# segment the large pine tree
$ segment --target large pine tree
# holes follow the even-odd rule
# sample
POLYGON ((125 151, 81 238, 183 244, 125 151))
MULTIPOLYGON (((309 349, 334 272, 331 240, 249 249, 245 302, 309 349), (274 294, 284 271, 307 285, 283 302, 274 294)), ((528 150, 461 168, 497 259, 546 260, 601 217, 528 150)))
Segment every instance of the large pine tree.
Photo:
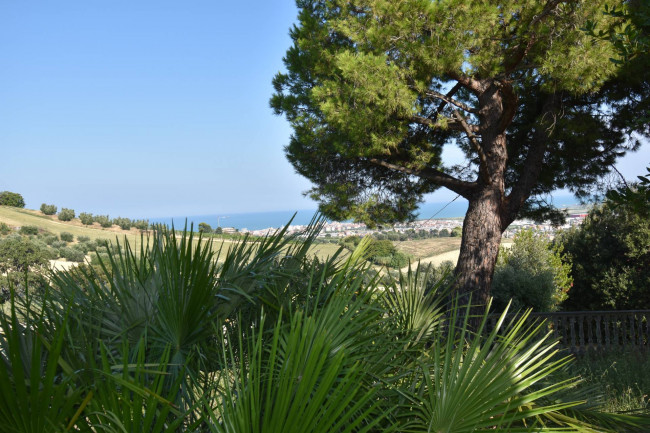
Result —
POLYGON ((584 27, 611 28, 618 18, 602 13, 605 1, 518 0, 490 1, 444 0, 298 0, 299 22, 290 32, 294 43, 285 56, 287 72, 276 75, 271 106, 289 120, 295 132, 285 152, 297 171, 312 181, 311 197, 320 202, 320 211, 335 219, 352 218, 372 224, 410 219, 423 195, 444 186, 469 200, 456 275, 461 293, 476 292, 474 300, 485 301, 488 295, 502 233, 517 216, 530 215, 543 219, 558 214, 543 198, 556 188, 568 188, 581 195, 606 172, 624 152, 640 145, 630 136, 635 131, 648 134, 647 125, 632 122, 635 111, 648 102, 647 55, 624 67, 637 72, 622 74, 620 63, 612 62, 620 56, 611 40, 590 36, 584 27), (458 146, 468 158, 465 166, 447 166, 441 158, 444 146, 458 146))

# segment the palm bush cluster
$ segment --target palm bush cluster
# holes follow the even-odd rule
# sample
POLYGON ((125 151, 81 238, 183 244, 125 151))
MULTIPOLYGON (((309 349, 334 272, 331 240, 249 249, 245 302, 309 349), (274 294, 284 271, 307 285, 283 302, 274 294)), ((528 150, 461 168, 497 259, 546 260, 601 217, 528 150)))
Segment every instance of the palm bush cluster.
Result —
POLYGON ((504 315, 495 328, 469 330, 464 307, 446 302, 450 297, 439 286, 426 284, 426 272, 416 270, 387 281, 367 272, 364 242, 345 260, 336 255, 323 263, 308 253, 319 227, 315 223, 302 237, 279 234, 255 241, 244 240, 227 249, 212 250, 211 243, 193 236, 160 230, 136 247, 125 242, 111 248, 98 273, 91 267, 51 274, 49 288, 12 299, 0 322, 0 432, 84 431, 134 432, 338 432, 603 431, 621 426, 643 428, 644 419, 599 413, 595 401, 584 401, 574 379, 557 381, 554 376, 570 359, 557 355, 554 343, 547 339, 542 325, 528 325, 524 317, 507 321, 504 315))

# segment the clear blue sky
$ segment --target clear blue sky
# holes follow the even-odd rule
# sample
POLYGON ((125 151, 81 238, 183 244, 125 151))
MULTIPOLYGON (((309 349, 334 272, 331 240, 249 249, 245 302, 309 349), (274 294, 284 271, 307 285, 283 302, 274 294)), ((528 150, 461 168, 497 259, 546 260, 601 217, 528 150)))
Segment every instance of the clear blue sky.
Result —
MULTIPOLYGON (((213 0, 199 1, 74 1, 40 2, 0 0, 0 189, 22 193, 29 208, 37 208, 44 202, 81 211, 131 217, 175 216, 280 210, 314 209, 316 205, 300 194, 309 188, 309 182, 295 173, 282 152, 292 132, 284 119, 273 115, 267 103, 272 92, 271 79, 282 67, 282 57, 291 42, 287 32, 297 16, 293 0, 234 2, 213 0)), ((646 144, 640 153, 627 158, 618 166, 628 178, 641 173, 650 161, 650 150, 646 144)), ((427 199, 433 201, 449 199, 455 195, 442 191, 427 199)))

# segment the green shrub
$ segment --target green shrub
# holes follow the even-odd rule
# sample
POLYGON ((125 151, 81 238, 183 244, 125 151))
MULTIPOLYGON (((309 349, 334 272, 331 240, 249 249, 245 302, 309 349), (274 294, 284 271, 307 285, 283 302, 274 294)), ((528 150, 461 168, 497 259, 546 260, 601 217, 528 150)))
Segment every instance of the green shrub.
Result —
POLYGON ((94 217, 94 221, 100 224, 103 228, 108 228, 112 227, 113 224, 108 215, 97 215, 94 217))
POLYGON ((44 236, 43 241, 46 245, 50 246, 54 243, 52 242, 58 241, 58 237, 56 235, 50 234, 46 234, 48 235, 44 236))
POLYGON ((75 218, 75 214, 74 210, 66 208, 62 208, 58 215, 58 219, 62 221, 70 221, 75 218))
POLYGON ((53 248, 60 248, 65 247, 67 246, 67 242, 60 240, 55 240, 49 245, 53 248))
POLYGON ((199 233, 212 233, 213 230, 212 229, 210 225, 204 222, 200 222, 198 226, 199 230, 199 233))
POLYGON ((562 308, 569 310, 583 310, 650 309, 650 219, 636 212, 636 206, 606 203, 591 210, 582 225, 560 234, 556 240, 573 259, 572 273, 574 284, 562 308))
POLYGON ((27 226, 22 226, 20 229, 20 233, 24 235, 37 235, 39 231, 38 227, 29 225, 25 225, 27 226))
POLYGON ((82 243, 86 243, 90 241, 90 237, 89 236, 81 235, 79 236, 78 236, 77 240, 82 243))
POLYGON ((86 247, 88 251, 96 251, 97 247, 97 245, 96 241, 89 241, 83 243, 86 247))
POLYGON ((71 246, 73 249, 80 251, 84 253, 84 255, 88 253, 89 251, 88 245, 85 243, 79 243, 71 246))
POLYGON ((132 225, 132 221, 128 218, 116 217, 118 218, 113 219, 113 224, 117 225, 123 230, 130 230, 130 229, 132 225))
POLYGON ((52 204, 47 204, 43 203, 40 207, 41 212, 46 215, 52 215, 56 214, 57 210, 57 206, 52 204))
POLYGON ((69 261, 78 262, 83 262, 85 258, 84 252, 74 248, 68 247, 64 247, 60 249, 60 255, 64 258, 69 261))
POLYGON ((536 311, 556 311, 561 303, 567 298, 567 294, 572 284, 572 278, 570 277, 571 263, 568 257, 564 255, 561 247, 555 246, 548 240, 540 236, 536 236, 532 230, 524 230, 515 235, 511 249, 501 248, 494 274, 492 288, 492 295, 494 299, 494 307, 501 312, 511 299, 514 310, 532 308, 536 311))
POLYGON ((6 223, 2 222, 1 224, 0 222, 0 234, 3 235, 7 235, 9 232, 10 234, 11 229, 6 223))
POLYGON ((94 266, 100 266, 100 262, 106 264, 110 262, 109 254, 106 252, 102 252, 100 253, 96 253, 91 255, 91 265, 94 266))
POLYGON ((72 234, 68 232, 63 232, 59 234, 61 240, 67 242, 73 242, 74 238, 73 234, 72 234))
POLYGON ((94 221, 93 215, 91 213, 87 213, 83 212, 79 214, 79 218, 82 224, 87 225, 92 225, 94 221))
POLYGON ((137 220, 133 221, 133 226, 137 228, 139 230, 148 230, 149 228, 149 221, 147 220, 141 219, 143 220, 137 220))
MULTIPOLYGON (((382 240, 378 240, 372 237, 367 237, 366 258, 373 263, 382 266, 388 266, 394 268, 400 268, 408 265, 409 260, 409 256, 397 250, 392 241, 386 239, 382 240)), ((342 246, 352 251, 359 246, 362 240, 360 236, 348 236, 339 242, 342 246)))
POLYGON ((47 265, 47 257, 45 251, 37 242, 21 236, 10 236, 0 240, 0 274, 7 272, 15 272, 34 271, 47 265))
POLYGON ((0 192, 0 205, 22 208, 26 206, 23 198, 20 194, 7 191, 2 191, 4 192, 0 192))

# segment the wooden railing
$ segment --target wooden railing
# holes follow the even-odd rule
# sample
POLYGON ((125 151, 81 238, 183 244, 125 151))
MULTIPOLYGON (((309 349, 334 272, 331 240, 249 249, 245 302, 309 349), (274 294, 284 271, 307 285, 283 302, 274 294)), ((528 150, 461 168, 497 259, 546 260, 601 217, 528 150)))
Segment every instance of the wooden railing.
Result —
MULTIPOLYGON (((618 350, 630 348, 650 349, 650 310, 624 310, 622 311, 589 311, 545 313, 531 313, 529 320, 545 320, 554 337, 559 339, 561 345, 574 352, 601 351, 618 350)), ((488 320, 488 327, 493 327, 499 317, 491 315, 488 320)))

